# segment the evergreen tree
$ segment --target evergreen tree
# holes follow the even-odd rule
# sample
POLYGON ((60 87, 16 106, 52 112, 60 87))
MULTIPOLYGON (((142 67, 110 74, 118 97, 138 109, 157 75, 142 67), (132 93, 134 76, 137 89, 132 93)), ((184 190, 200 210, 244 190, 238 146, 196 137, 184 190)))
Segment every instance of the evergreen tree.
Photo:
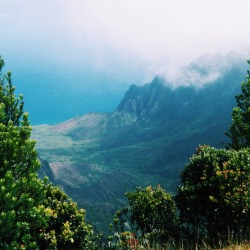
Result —
POLYGON ((40 166, 35 147, 35 142, 30 139, 32 129, 29 123, 28 114, 23 111, 24 104, 22 94, 16 99, 15 92, 15 88, 12 84, 11 72, 9 71, 5 74, 1 73, 4 65, 4 60, 0 56, 0 249, 91 249, 95 247, 92 227, 84 221, 85 213, 82 209, 78 210, 76 204, 69 199, 60 189, 50 184, 47 179, 43 180, 38 179, 37 172, 40 166))
MULTIPOLYGON (((229 131, 224 133, 231 139, 231 141, 227 147, 233 149, 238 150, 245 147, 250 147, 250 72, 248 69, 247 73, 246 80, 241 83, 241 87, 242 93, 239 95, 235 96, 237 104, 237 108, 236 106, 232 111, 232 124, 229 129, 229 131)), ((250 61, 247 61, 249 65, 250 65, 250 61)))

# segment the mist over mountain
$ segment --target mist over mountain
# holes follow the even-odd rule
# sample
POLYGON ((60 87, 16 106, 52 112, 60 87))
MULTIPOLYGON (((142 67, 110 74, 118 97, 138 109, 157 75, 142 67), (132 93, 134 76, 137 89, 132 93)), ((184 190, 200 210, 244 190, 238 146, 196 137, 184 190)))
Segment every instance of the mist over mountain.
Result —
MULTIPOLYGON (((79 205, 87 210, 87 216, 100 231, 106 231, 116 209, 124 205, 124 192, 134 190, 136 186, 160 185, 170 192, 174 192, 178 184, 180 171, 188 161, 199 144, 207 144, 217 147, 222 147, 227 140, 224 134, 231 122, 231 110, 236 105, 234 96, 240 92, 240 83, 244 78, 245 72, 240 63, 226 68, 215 79, 200 87, 192 85, 174 87, 162 77, 156 77, 151 83, 141 86, 131 85, 113 112, 98 113, 94 112, 75 117, 64 122, 53 125, 47 125, 33 126, 33 137, 37 142, 37 147, 43 166, 40 172, 41 176, 48 175, 54 183, 61 186, 79 205)), ((197 63, 190 66, 193 70, 197 72, 197 63)))
MULTIPOLYGON (((29 117, 32 125, 59 123, 76 116, 91 112, 112 112, 116 108, 131 84, 142 86, 145 82, 139 78, 140 74, 127 76, 122 75, 118 70, 113 78, 108 72, 97 71, 90 67, 80 64, 76 66, 72 65, 63 65, 54 63, 50 61, 46 62, 42 59, 35 58, 28 62, 23 62, 13 57, 11 61, 6 59, 6 69, 10 69, 13 73, 13 81, 17 88, 17 93, 22 93, 25 97, 25 109, 30 113, 29 117)), ((175 71, 162 74, 160 77, 166 79, 165 84, 173 88, 180 86, 193 86, 200 87, 207 83, 215 81, 230 68, 235 67, 245 67, 245 60, 238 54, 231 53, 226 56, 218 54, 207 54, 200 57, 191 63, 184 67, 176 68, 175 71)), ((150 77, 146 82, 152 81, 150 77)))

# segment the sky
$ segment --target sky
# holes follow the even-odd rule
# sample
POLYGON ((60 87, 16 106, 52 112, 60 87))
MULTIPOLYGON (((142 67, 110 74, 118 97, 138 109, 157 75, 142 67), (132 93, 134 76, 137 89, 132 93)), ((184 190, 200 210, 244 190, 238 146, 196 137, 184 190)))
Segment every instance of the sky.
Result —
MULTIPOLYGON (((115 104, 130 84, 143 84, 151 81, 155 75, 161 74, 172 80, 181 67, 188 64, 202 55, 219 53, 225 56, 232 51, 240 52, 246 60, 250 52, 250 33, 248 29, 250 18, 249 12, 250 6, 249 0, 128 0, 4 0, 0 0, 0 55, 5 59, 6 67, 11 69, 16 75, 16 80, 23 82, 32 82, 32 91, 45 91, 44 85, 52 87, 52 91, 56 92, 60 87, 61 95, 68 92, 80 99, 78 92, 97 93, 99 101, 104 93, 113 93, 113 101, 110 105, 110 110, 115 104)), ((25 92, 27 86, 21 83, 20 89, 25 92)), ((32 94, 26 90, 28 97, 32 99, 32 94)), ((99 108, 102 112, 100 107, 104 105, 100 100, 99 108)), ((108 100, 108 96, 102 100, 108 100)), ((98 105, 92 109, 98 109, 98 105)))

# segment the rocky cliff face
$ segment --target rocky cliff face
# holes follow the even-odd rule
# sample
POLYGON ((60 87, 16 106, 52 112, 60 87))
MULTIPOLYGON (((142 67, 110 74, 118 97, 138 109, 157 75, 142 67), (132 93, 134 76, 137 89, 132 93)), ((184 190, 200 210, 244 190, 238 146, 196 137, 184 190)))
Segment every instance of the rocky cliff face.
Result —
POLYGON ((155 78, 152 83, 140 87, 138 86, 132 85, 127 92, 125 96, 118 106, 113 115, 113 116, 118 115, 122 116, 123 115, 126 117, 131 116, 131 121, 149 121, 155 118, 156 115, 160 110, 163 105, 165 105, 169 95, 170 96, 172 91, 166 88, 164 84, 164 80, 159 78, 155 78))

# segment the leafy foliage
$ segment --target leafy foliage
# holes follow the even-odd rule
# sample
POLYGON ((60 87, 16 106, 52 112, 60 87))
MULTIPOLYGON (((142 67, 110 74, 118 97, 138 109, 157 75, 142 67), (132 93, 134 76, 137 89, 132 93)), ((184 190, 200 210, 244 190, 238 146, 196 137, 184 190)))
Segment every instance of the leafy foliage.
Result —
POLYGON ((78 210, 76 204, 69 199, 60 189, 51 185, 46 179, 39 180, 36 173, 40 166, 35 147, 35 142, 30 140, 31 130, 28 119, 28 114, 23 112, 23 106, 24 104, 22 94, 17 99, 14 94, 15 88, 12 84, 11 73, 3 74, 1 72, 5 62, 0 58, 0 249, 91 249, 95 247, 92 227, 84 221, 85 214, 85 210, 78 210))
POLYGON ((95 242, 94 242, 97 238, 93 236, 93 230, 91 226, 85 222, 84 218, 85 216, 85 210, 82 209, 78 210, 76 203, 75 203, 68 199, 67 195, 60 190, 60 188, 52 186, 51 184, 45 184, 45 193, 44 202, 35 209, 38 215, 42 216, 41 219, 45 222, 37 228, 37 232, 34 235, 38 242, 41 249, 45 249, 49 247, 52 249, 91 249, 95 248, 95 242))
MULTIPOLYGON (((229 131, 224 133, 231 139, 231 141, 228 145, 228 148, 236 149, 237 150, 244 147, 250 147, 250 72, 248 69, 247 73, 246 80, 241 83, 241 89, 242 93, 239 95, 235 96, 237 104, 237 108, 236 106, 232 111, 232 124, 230 127, 229 131)), ((250 65, 250 61, 248 61, 249 66, 250 65)))
POLYGON ((138 188, 133 192, 129 192, 125 194, 128 200, 129 204, 121 210, 118 210, 115 215, 114 224, 113 224, 115 232, 120 232, 119 236, 122 238, 122 236, 127 235, 125 231, 129 231, 133 233, 132 238, 130 234, 130 240, 135 236, 135 238, 146 239, 152 242, 157 240, 157 242, 165 243, 173 238, 178 239, 178 221, 176 218, 176 208, 173 200, 171 195, 165 192, 165 190, 159 186, 155 187, 150 186, 146 188, 138 188))
POLYGON ((23 107, 24 103, 23 100, 23 96, 21 95, 20 94, 18 98, 16 98, 14 92, 15 92, 15 88, 12 84, 11 73, 9 70, 3 77, 1 71, 4 65, 4 61, 0 56, 0 93, 1 109, 3 113, 4 110, 4 116, 1 112, 0 118, 1 116, 1 123, 3 123, 8 126, 9 121, 12 121, 14 125, 19 125, 21 116, 23 115, 23 107), (7 84, 5 84, 5 80, 7 80, 7 84))
POLYGON ((177 206, 180 211, 180 217, 181 221, 187 228, 191 232, 198 237, 205 239, 207 236, 209 240, 226 240, 230 234, 241 239, 245 237, 249 236, 250 214, 250 191, 249 187, 250 173, 250 149, 246 148, 239 151, 216 149, 212 147, 204 146, 198 148, 190 162, 183 171, 181 175, 181 183, 176 198, 177 206))

